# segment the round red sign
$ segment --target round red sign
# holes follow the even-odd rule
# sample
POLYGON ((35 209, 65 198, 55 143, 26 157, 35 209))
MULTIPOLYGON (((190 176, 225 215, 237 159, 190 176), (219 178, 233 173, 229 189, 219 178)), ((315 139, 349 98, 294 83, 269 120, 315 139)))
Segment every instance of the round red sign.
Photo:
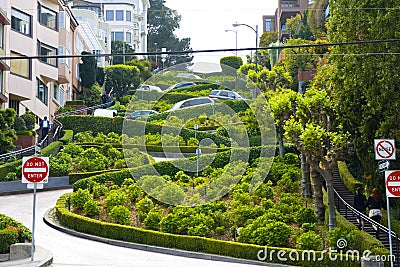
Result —
POLYGON ((392 171, 388 176, 386 180, 386 184, 387 192, 388 192, 394 196, 396 197, 400 197, 400 171, 392 171))
POLYGON ((25 162, 22 167, 22 174, 24 178, 30 182, 34 183, 35 182, 40 182, 44 180, 48 175, 49 171, 49 169, 48 165, 46 161, 39 157, 32 157, 25 161, 25 162))

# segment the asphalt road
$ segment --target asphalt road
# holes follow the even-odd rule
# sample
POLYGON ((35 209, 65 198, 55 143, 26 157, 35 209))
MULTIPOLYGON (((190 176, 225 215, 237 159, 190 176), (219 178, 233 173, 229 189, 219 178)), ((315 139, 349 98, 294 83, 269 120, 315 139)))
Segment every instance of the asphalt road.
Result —
MULTIPOLYGON (((208 267, 231 267, 235 266, 239 267, 252 266, 256 265, 241 264, 188 258, 145 251, 132 249, 110 245, 73 236, 60 232, 50 227, 43 222, 43 215, 51 208, 53 208, 58 197, 64 193, 72 191, 69 189, 64 189, 62 190, 48 191, 42 192, 38 191, 36 205, 35 244, 49 250, 53 253, 53 266, 59 267, 84 266, 96 266, 100 267, 104 266, 121 267, 141 266, 146 267, 161 266, 166 267, 170 266, 179 267, 193 267, 197 266, 208 267)), ((0 213, 3 213, 21 222, 32 230, 33 206, 33 193, 4 196, 0 196, 0 213)))

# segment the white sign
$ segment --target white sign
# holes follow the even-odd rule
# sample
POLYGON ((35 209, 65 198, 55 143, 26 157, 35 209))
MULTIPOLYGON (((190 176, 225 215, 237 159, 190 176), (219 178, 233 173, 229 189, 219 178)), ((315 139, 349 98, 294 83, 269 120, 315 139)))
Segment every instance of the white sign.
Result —
MULTIPOLYGON (((22 168, 22 183, 32 184, 35 183, 43 184, 44 183, 48 183, 49 171, 49 158, 47 157, 23 157, 22 168)), ((28 186, 28 188, 34 188, 29 186, 28 186)), ((41 189, 39 185, 37 188, 41 189)))
POLYGON ((375 159, 378 160, 396 160, 395 144, 395 140, 393 139, 375 139, 374 141, 375 159))

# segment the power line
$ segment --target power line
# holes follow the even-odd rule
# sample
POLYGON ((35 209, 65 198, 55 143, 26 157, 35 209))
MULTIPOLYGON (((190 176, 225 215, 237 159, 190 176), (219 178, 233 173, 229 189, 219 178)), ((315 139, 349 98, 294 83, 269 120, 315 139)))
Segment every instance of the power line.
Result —
MULTIPOLYGON (((323 47, 337 46, 356 45, 372 44, 381 43, 391 43, 400 42, 400 39, 387 39, 385 40, 379 40, 357 41, 337 43, 326 43, 295 45, 272 46, 266 47, 257 47, 259 48, 251 47, 247 48, 221 49, 194 50, 177 51, 155 52, 126 53, 125 54, 121 53, 96 54, 72 55, 44 55, 26 56, 22 55, 18 56, 4 56, 0 57, 0 60, 8 60, 29 59, 62 58, 72 58, 95 57, 105 57, 128 56, 144 56, 167 55, 183 55, 203 53, 229 52, 242 51, 265 50, 287 49, 294 48, 300 48, 323 47)), ((392 52, 387 54, 393 54, 392 52)), ((372 53, 366 53, 369 54, 374 54, 372 53)))

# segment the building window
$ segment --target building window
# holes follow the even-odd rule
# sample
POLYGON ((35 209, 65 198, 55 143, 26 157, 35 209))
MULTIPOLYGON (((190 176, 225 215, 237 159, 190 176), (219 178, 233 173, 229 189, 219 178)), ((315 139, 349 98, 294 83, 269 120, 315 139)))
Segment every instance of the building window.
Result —
MULTIPOLYGON (((10 72, 16 75, 29 79, 31 79, 31 60, 27 59, 12 59, 14 60, 10 60, 10 72)), ((11 57, 21 57, 22 55, 11 51, 11 57)))
POLYGON ((266 32, 271 31, 273 30, 272 19, 265 19, 265 30, 266 32))
POLYGON ((19 115, 19 107, 20 101, 16 100, 10 100, 9 103, 9 107, 15 110, 17 115, 19 115))
POLYGON ((31 31, 32 25, 31 20, 31 16, 27 14, 13 8, 12 7, 11 16, 11 25, 12 29, 29 36, 32 36, 32 29, 31 31))
POLYGON ((58 28, 61 29, 65 28, 65 11, 60 11, 58 14, 58 28))
POLYGON ((53 99, 57 101, 59 101, 59 96, 60 92, 59 91, 59 87, 57 83, 55 82, 53 82, 53 99))
POLYGON ((131 11, 126 11, 126 21, 132 21, 131 15, 131 11))
MULTIPOLYGON (((62 56, 65 55, 65 47, 60 45, 59 47, 58 45, 58 55, 62 56)), ((58 62, 63 63, 65 62, 65 58, 61 57, 59 59, 58 57, 58 62)))
POLYGON ((39 14, 38 13, 39 21, 42 25, 43 25, 52 29, 57 30, 57 25, 58 27, 57 20, 57 12, 56 12, 45 7, 39 4, 38 6, 38 10, 39 14))
POLYGON ((123 43, 124 39, 124 33, 122 32, 112 32, 112 41, 122 41, 123 43))
POLYGON ((123 21, 124 19, 124 11, 122 10, 116 10, 116 21, 123 21))
POLYGON ((127 43, 131 43, 132 41, 132 36, 131 32, 126 32, 126 41, 127 43))
POLYGON ((65 102, 64 98, 65 94, 64 85, 61 85, 59 88, 59 102, 60 106, 64 106, 64 102, 65 102))
POLYGON ((106 10, 106 21, 114 21, 114 11, 112 10, 106 10))
MULTIPOLYGON (((56 56, 57 54, 57 49, 47 45, 38 41, 38 54, 41 56, 56 56)), ((46 57, 38 59, 42 62, 55 66, 57 66, 57 58, 49 58, 46 57)))
POLYGON ((0 93, 4 95, 5 92, 3 83, 4 77, 3 79, 4 74, 3 70, 0 70, 0 93))
POLYGON ((1 22, 0 25, 0 48, 4 48, 4 26, 1 22))
POLYGON ((42 81, 37 78, 36 81, 37 84, 36 89, 36 97, 42 102, 46 105, 48 105, 48 88, 42 81))

